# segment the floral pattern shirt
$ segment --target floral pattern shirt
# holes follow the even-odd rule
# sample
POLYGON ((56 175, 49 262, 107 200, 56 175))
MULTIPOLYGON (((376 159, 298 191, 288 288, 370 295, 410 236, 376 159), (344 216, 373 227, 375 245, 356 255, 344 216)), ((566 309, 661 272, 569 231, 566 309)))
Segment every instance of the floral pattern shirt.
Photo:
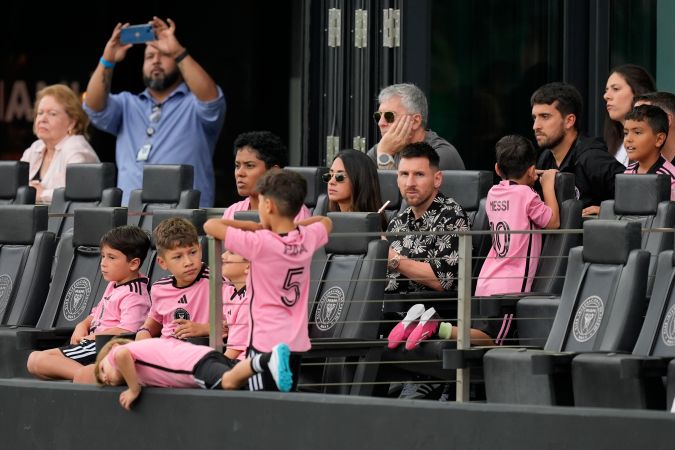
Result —
MULTIPOLYGON (((457 284, 459 258, 458 253, 459 240, 457 234, 449 233, 441 235, 415 234, 403 236, 392 236, 388 237, 389 242, 392 249, 403 256, 412 259, 429 263, 434 273, 445 290, 451 290, 456 288, 457 284)), ((410 207, 392 219, 386 231, 392 233, 401 232, 412 232, 469 231, 469 220, 462 207, 451 198, 446 197, 439 192, 428 209, 420 218, 416 219, 410 207)), ((387 273, 388 283, 385 289, 388 292, 397 292, 401 293, 422 291, 431 289, 424 285, 406 278, 400 272, 389 270, 387 273)))

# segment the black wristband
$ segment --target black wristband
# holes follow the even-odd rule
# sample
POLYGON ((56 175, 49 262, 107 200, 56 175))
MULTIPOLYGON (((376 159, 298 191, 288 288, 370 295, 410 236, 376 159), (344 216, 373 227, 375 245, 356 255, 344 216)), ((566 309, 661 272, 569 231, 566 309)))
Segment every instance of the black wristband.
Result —
POLYGON ((180 54, 176 57, 175 56, 175 60, 176 64, 178 64, 189 55, 189 53, 187 49, 180 54))

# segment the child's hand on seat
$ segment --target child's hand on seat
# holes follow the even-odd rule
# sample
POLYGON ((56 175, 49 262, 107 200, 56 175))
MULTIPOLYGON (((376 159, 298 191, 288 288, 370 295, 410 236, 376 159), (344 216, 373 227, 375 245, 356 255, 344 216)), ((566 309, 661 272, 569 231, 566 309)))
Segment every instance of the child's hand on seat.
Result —
POLYGON ((183 319, 177 319, 172 322, 177 325, 174 332, 174 336, 179 339, 186 339, 192 337, 205 336, 209 336, 209 328, 208 324, 198 323, 189 320, 183 319))
POLYGON ((135 391, 130 388, 124 391, 120 394, 119 401, 122 407, 123 407, 127 410, 130 410, 131 404, 137 399, 140 394, 140 389, 135 391))

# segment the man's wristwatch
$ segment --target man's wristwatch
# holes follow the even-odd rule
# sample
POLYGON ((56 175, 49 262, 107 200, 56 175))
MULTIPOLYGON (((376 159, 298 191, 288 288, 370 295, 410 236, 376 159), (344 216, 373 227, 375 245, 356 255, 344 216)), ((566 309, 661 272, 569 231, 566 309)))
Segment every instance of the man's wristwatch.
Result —
POLYGON ((401 254, 397 253, 396 254, 396 255, 387 261, 387 268, 392 271, 397 269, 400 263, 401 258, 401 254))
POLYGON ((379 167, 387 167, 387 168, 394 164, 395 162, 394 158, 390 155, 386 153, 380 153, 377 157, 377 162, 379 167))

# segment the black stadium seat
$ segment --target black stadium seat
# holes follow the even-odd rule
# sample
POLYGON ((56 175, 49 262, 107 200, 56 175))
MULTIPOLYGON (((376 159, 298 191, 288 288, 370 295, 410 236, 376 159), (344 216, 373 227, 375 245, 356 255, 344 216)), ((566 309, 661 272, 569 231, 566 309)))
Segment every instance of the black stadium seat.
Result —
POLYGON ((642 321, 642 312, 646 290, 649 253, 640 249, 640 225, 636 222, 594 220, 584 223, 584 245, 571 250, 560 304, 549 337, 543 350, 500 348, 490 350, 483 357, 487 398, 488 402, 507 403, 573 405, 571 379, 571 359, 577 353, 630 351, 635 343, 642 321))
POLYGON ((148 216, 156 210, 167 209, 194 209, 199 208, 200 192, 193 189, 194 169, 189 165, 145 165, 143 172, 143 182, 142 189, 132 191, 129 200, 129 225, 136 225, 151 232, 152 220, 148 216))
POLYGON ((0 204, 35 204, 36 192, 34 188, 28 186, 29 179, 29 163, 22 161, 0 161, 0 204))
POLYGON ((49 228, 58 238, 73 227, 73 220, 72 213, 79 208, 102 207, 120 207, 123 192, 116 186, 116 172, 115 165, 111 163, 95 163, 93 164, 71 164, 66 167, 66 186, 54 190, 49 212, 51 216, 49 220, 49 228))
POLYGON ((51 267, 55 249, 55 235, 47 230, 47 207, 43 205, 8 205, 0 207, 0 326, 34 326, 42 310, 49 287, 51 267))

